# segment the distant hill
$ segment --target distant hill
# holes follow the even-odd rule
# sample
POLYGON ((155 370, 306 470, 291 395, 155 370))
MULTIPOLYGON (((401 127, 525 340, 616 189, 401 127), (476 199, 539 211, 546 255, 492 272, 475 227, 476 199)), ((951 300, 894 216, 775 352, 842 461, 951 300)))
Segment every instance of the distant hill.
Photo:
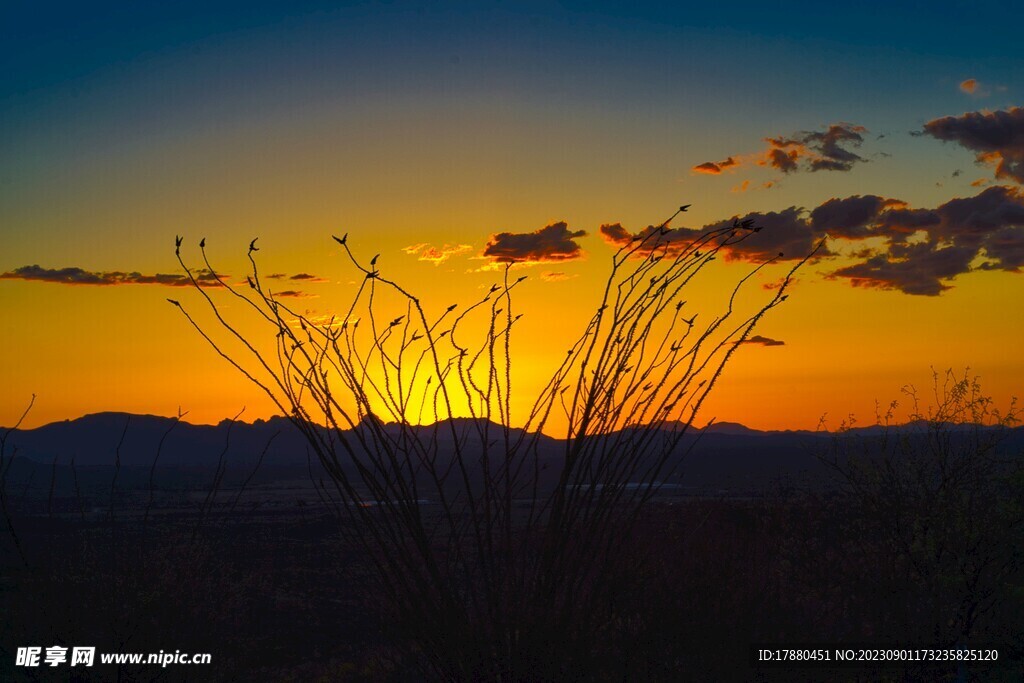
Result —
MULTIPOLYGON (((226 483, 241 481, 261 462, 255 481, 264 483, 309 478, 311 465, 316 477, 323 474, 315 455, 310 454, 306 439, 288 419, 277 417, 252 423, 224 421, 216 425, 197 425, 164 417, 118 413, 99 413, 10 434, 7 456, 16 448, 17 457, 10 473, 12 480, 45 482, 57 471, 59 481, 69 482, 72 459, 81 482, 100 484, 109 481, 116 462, 120 460, 120 481, 127 486, 147 484, 151 470, 159 474, 159 481, 207 481, 222 457, 228 472, 226 483)), ((715 423, 705 430, 690 430, 682 440, 674 457, 682 458, 682 476, 674 485, 693 492, 724 491, 736 494, 761 491, 768 487, 811 481, 822 477, 825 470, 818 457, 833 435, 826 432, 753 430, 737 423, 715 423)), ((492 444, 505 436, 500 426, 467 419, 456 419, 437 428, 438 457, 450 457, 454 452, 453 431, 468 453, 482 449, 482 437, 492 444)), ((551 485, 556 479, 565 442, 542 436, 537 452, 545 467, 541 483, 551 485)), ((1024 427, 1010 430, 1004 447, 1019 453, 1024 452, 1024 427)), ((870 436, 879 433, 878 426, 850 430, 851 435, 870 436)), ((481 475, 481 464, 467 458, 473 478, 481 475)), ((603 436, 629 443, 628 434, 603 436)), ((400 432, 398 425, 384 426, 394 436, 400 432)), ((511 438, 518 438, 522 430, 511 430, 511 438)), ((326 430, 319 430, 322 438, 332 438, 326 430)))

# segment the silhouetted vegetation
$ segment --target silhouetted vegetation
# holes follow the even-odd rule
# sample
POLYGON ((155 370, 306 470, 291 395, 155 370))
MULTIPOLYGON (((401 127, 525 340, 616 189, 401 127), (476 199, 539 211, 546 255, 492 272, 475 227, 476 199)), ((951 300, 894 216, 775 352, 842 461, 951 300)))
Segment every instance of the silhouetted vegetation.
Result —
MULTIPOLYGON (((232 460, 233 421, 222 424, 207 467, 163 465, 180 418, 146 427, 153 436, 148 466, 127 449, 132 421, 107 425, 111 467, 87 472, 65 462, 15 462, 13 429, 0 434, 0 499, 8 532, 0 572, 0 666, 16 680, 47 680, 48 671, 11 668, 13 646, 92 645, 108 652, 144 652, 170 648, 215 654, 207 670, 120 666, 117 680, 307 680, 698 681, 1021 680, 1024 620, 1022 432, 1014 405, 999 413, 975 380, 949 374, 925 407, 911 391, 911 422, 892 425, 895 405, 869 429, 845 423, 835 434, 794 434, 774 449, 805 448, 801 458, 762 448, 757 436, 732 437, 753 460, 771 457, 791 470, 750 467, 743 486, 680 487, 680 469, 718 442, 691 429, 695 416, 729 360, 765 314, 784 300, 792 269, 762 303, 742 302, 743 277, 714 316, 681 298, 720 252, 754 234, 751 226, 733 225, 683 245, 673 240, 665 222, 617 253, 595 313, 525 417, 512 416, 516 272, 506 266, 503 280, 464 311, 453 305, 431 316, 425 304, 383 274, 376 256, 363 267, 345 238, 335 238, 361 277, 350 305, 333 320, 312 320, 281 302, 261 281, 254 258, 248 291, 195 287, 206 314, 172 302, 221 355, 275 401, 308 452, 288 456, 305 464, 300 487, 288 465, 261 479, 257 474, 279 432, 260 430, 265 442, 241 463, 232 460), (944 646, 1000 645, 1002 665, 844 670, 755 668, 750 665, 750 643, 868 643, 944 646), (248 338, 226 314, 248 311, 264 326, 266 339, 248 338), (559 411, 566 426, 561 439, 547 435, 559 411)), ((111 668, 80 672, 81 680, 110 680, 111 668)))
MULTIPOLYGON (((679 464, 669 459, 729 360, 767 312, 784 301, 794 266, 766 301, 743 313, 738 300, 742 287, 773 258, 739 280, 720 313, 698 323, 707 312, 683 299, 695 278, 724 251, 752 237, 760 228, 739 222, 682 242, 667 227, 674 216, 616 252, 595 314, 519 425, 511 415, 514 359, 510 341, 517 321, 512 293, 526 277, 513 278, 511 263, 484 297, 461 312, 454 304, 433 316, 419 298, 385 275, 375 256, 364 266, 355 256, 346 237, 334 237, 362 278, 348 309, 325 324, 292 310, 263 285, 250 243, 249 295, 225 288, 267 323, 273 350, 244 335, 183 261, 179 259, 216 321, 213 330, 199 323, 177 300, 172 302, 218 352, 265 393, 303 434, 330 478, 321 494, 335 502, 346 534, 375 564, 375 577, 425 674, 451 680, 555 680, 593 669, 596 657, 608 648, 609 632, 624 617, 613 609, 624 586, 636 578, 634 560, 620 552, 645 504, 679 464), (542 462, 539 448, 554 412, 560 411, 568 425, 561 457, 542 462), (542 470, 553 467, 554 486, 541 487, 542 470), (424 513, 422 501, 437 502, 436 514, 424 513)), ((205 240, 200 243, 207 272, 217 272, 206 256, 205 240)))

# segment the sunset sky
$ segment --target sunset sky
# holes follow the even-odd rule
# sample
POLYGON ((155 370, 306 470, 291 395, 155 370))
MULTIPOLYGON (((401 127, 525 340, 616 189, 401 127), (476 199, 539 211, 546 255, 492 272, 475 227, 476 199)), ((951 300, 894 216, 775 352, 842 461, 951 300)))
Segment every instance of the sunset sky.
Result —
POLYGON ((216 268, 234 283, 244 283, 249 241, 258 236, 260 269, 312 317, 338 311, 355 277, 330 235, 349 234, 349 245, 364 259, 380 252, 379 268, 437 309, 481 296, 498 277, 497 254, 529 259, 517 305, 524 317, 515 342, 519 389, 529 394, 548 377, 593 310, 619 236, 662 222, 682 203, 693 205, 671 225, 697 230, 739 216, 765 226, 749 250, 735 253, 700 285, 710 291, 745 274, 763 253, 784 252, 783 270, 828 235, 826 255, 802 269, 788 301, 764 320, 757 333, 778 343, 746 345, 732 364, 702 415, 764 429, 813 429, 824 414, 833 426, 851 413, 866 422, 907 383, 929 388, 932 370, 967 368, 1002 405, 1024 388, 1024 62, 1017 2, 852 3, 828 10, 821 2, 661 4, 615 2, 445 3, 230 2, 33 3, 17 0, 0 5, 0 379, 0 425, 11 425, 36 393, 27 427, 108 410, 169 415, 185 410, 191 422, 218 422, 246 407, 246 420, 273 414, 267 401, 208 347, 166 298, 200 308, 199 294, 182 287, 173 238, 183 234, 182 255, 198 267, 201 237, 216 268))

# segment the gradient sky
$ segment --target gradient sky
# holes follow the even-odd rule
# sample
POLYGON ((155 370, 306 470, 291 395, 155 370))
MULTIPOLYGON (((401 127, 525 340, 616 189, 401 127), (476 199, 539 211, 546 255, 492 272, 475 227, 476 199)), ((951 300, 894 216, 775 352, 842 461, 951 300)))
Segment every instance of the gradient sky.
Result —
MULTIPOLYGON (((744 347, 702 415, 763 428, 813 428, 825 413, 833 425, 853 412, 866 422, 908 382, 926 389, 935 370, 970 368, 1001 404, 1024 385, 1021 348, 1024 250, 1024 58, 1019 41, 1019 8, 1012 2, 851 3, 830 9, 820 3, 707 3, 705 7, 626 3, 269 3, 14 3, 0 5, 0 377, 0 424, 12 424, 34 392, 38 396, 28 426, 105 410, 172 415, 187 409, 189 421, 216 422, 247 406, 247 419, 271 415, 270 405, 199 339, 165 297, 199 305, 197 293, 173 286, 175 235, 185 235, 184 255, 198 266, 200 237, 220 272, 244 280, 248 240, 258 236, 263 273, 284 273, 280 286, 306 295, 295 304, 314 315, 337 310, 353 277, 329 236, 347 232, 353 249, 365 257, 381 252, 381 267, 439 308, 480 295, 497 277, 483 251, 501 233, 525 235, 564 221, 577 249, 561 260, 540 235, 509 242, 536 244, 544 262, 529 267, 518 305, 525 314, 515 350, 525 395, 549 374, 594 306, 613 250, 600 226, 617 223, 632 234, 666 218, 680 202, 694 205, 674 226, 695 229, 737 216, 764 222, 766 245, 786 244, 788 258, 825 233, 833 255, 806 266, 788 302, 763 322, 758 333, 783 344, 744 347), (420 258, 446 246, 454 253, 440 263, 420 258)), ((752 267, 743 254, 710 277, 705 296, 752 267)))

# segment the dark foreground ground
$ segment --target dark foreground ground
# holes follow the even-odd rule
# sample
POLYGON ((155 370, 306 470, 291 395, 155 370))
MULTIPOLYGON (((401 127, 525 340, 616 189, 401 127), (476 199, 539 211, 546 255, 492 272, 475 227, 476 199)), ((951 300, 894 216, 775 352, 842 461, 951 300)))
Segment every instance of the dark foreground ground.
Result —
MULTIPOLYGON (((637 581, 623 589, 622 623, 582 679, 701 681, 1019 681, 1024 679, 1024 580, 1019 499, 996 500, 937 519, 922 511, 910 517, 892 512, 899 501, 852 501, 829 496, 790 493, 745 500, 690 497, 649 504, 628 553, 636 553, 637 581), (835 669, 754 667, 749 659, 751 643, 821 643, 831 648, 862 643, 936 645, 999 645, 1000 665, 835 669)), ((211 512, 200 514, 202 496, 122 496, 114 505, 70 497, 44 501, 8 499, 21 553, 5 527, 0 542, 0 680, 159 681, 400 681, 421 679, 405 658, 359 553, 345 546, 338 533, 338 520, 296 488, 250 490, 235 506, 229 495, 211 512), (17 647, 94 646, 98 653, 211 653, 210 665, 121 665, 17 667, 17 647)))

